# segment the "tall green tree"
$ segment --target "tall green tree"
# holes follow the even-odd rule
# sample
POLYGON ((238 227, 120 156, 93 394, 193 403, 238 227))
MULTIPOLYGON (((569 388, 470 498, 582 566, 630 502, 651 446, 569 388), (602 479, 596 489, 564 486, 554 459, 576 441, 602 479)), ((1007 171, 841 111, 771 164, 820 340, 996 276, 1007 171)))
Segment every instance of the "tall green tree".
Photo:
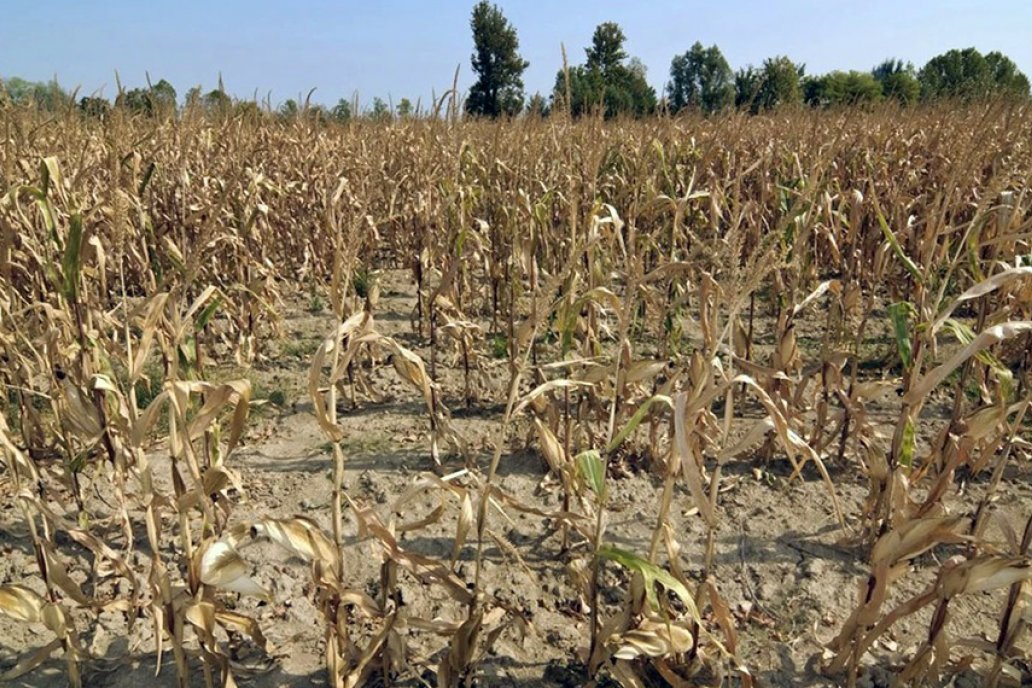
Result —
POLYGON ((110 112, 111 105, 105 98, 94 96, 86 96, 81 98, 78 105, 79 109, 86 117, 103 120, 107 118, 110 112))
POLYGON ((526 108, 526 114, 535 117, 547 117, 549 114, 549 106, 544 96, 543 96, 537 91, 528 101, 526 108))
POLYGON ((202 106, 203 96, 201 85, 197 85, 189 88, 184 97, 184 108, 188 110, 192 110, 202 106))
MULTIPOLYGON (((641 61, 634 58, 629 59, 623 45, 626 39, 622 30, 617 23, 607 22, 598 26, 594 33, 591 47, 586 49, 587 59, 585 65, 569 68, 569 110, 575 116, 593 112, 599 107, 607 118, 625 114, 640 116, 654 112, 657 102, 655 90, 647 83, 645 66, 641 61)), ((559 105, 565 105, 567 96, 566 74, 561 69, 557 75, 552 100, 559 105)))
POLYGON ((54 80, 47 82, 33 82, 17 77, 11 77, 5 80, 0 81, 0 100, 6 99, 16 104, 33 104, 37 107, 44 110, 53 111, 72 103, 70 95, 54 80))
POLYGON ((296 99, 288 99, 283 103, 281 104, 278 110, 278 115, 285 120, 293 120, 298 119, 301 109, 296 99))
POLYGON ((1026 75, 1020 71, 1012 60, 998 51, 993 51, 985 55, 991 81, 994 91, 1001 94, 1021 98, 1027 98, 1030 93, 1030 82, 1026 75))
POLYGON ((627 36, 616 22, 605 22, 596 27, 592 40, 592 46, 586 49, 587 60, 586 65, 589 70, 598 72, 604 77, 615 76, 628 56, 623 46, 627 36))
POLYGON ((129 110, 134 113, 143 114, 150 116, 175 114, 177 93, 174 88, 168 81, 161 79, 158 83, 146 88, 134 88, 120 93, 116 98, 115 105, 129 110))
MULTIPOLYGON (((232 99, 220 88, 218 89, 213 89, 203 96, 203 103, 206 110, 209 114, 216 115, 225 115, 229 113, 232 107, 232 99)), ((296 115, 296 103, 294 103, 294 109, 296 115)), ((289 103, 294 101, 287 101, 289 103)))
POLYGON ((1029 96, 1029 81, 1010 59, 996 51, 983 56, 975 47, 961 50, 954 49, 933 57, 918 73, 922 99, 954 98, 969 100, 998 95, 1023 98, 1029 96))
POLYGON ((893 59, 887 59, 873 69, 871 73, 881 86, 883 97, 887 100, 894 101, 905 107, 916 103, 920 96, 921 87, 912 64, 893 59))
POLYGON ((795 64, 784 55, 766 59, 759 69, 750 66, 736 73, 736 106, 756 113, 787 105, 799 104, 803 102, 802 78, 805 72, 804 66, 795 64))
POLYGON ((761 82, 761 72, 750 64, 749 66, 741 68, 735 73, 735 98, 734 102, 736 107, 741 110, 752 110, 754 105, 758 99, 761 82))
POLYGON ((671 63, 670 74, 670 81, 667 87, 667 95, 671 111, 677 112, 687 108, 699 109, 707 113, 723 110, 734 103, 735 95, 734 73, 716 44, 706 49, 700 42, 696 42, 686 53, 674 57, 671 63))
POLYGON ((341 98, 331 110, 331 117, 338 122, 346 122, 350 120, 352 115, 352 106, 349 100, 341 98))
POLYGON ((152 103, 152 108, 155 113, 168 114, 174 113, 177 102, 177 93, 174 87, 166 79, 161 79, 158 83, 153 85, 150 89, 150 96, 152 103))
POLYGON ((381 121, 388 121, 392 119, 392 115, 391 110, 387 103, 380 97, 374 97, 371 109, 369 112, 369 117, 374 120, 381 121))
POLYGON ((471 57, 472 66, 477 78, 465 103, 466 111, 472 115, 492 117, 503 115, 514 116, 522 110, 524 100, 522 74, 529 64, 518 52, 519 43, 515 28, 511 26, 498 7, 483 0, 473 8, 471 21, 474 43, 474 51, 471 57))
POLYGON ((803 80, 803 91, 806 102, 812 106, 825 107, 845 105, 852 106, 865 106, 879 102, 883 96, 881 83, 870 73, 855 71, 834 71, 820 76, 808 77, 803 80))

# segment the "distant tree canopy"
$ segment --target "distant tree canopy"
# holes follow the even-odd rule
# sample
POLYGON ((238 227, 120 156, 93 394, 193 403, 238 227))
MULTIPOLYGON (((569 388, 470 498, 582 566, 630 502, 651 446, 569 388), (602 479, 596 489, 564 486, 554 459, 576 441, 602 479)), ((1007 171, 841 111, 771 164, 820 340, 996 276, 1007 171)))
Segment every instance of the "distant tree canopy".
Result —
POLYGON ((887 59, 872 70, 872 75, 881 87, 883 99, 894 101, 903 106, 908 106, 917 102, 920 96, 921 87, 912 64, 893 59, 887 59))
POLYGON ((333 119, 338 122, 345 122, 351 119, 352 115, 352 106, 350 101, 341 98, 333 108, 331 109, 330 114, 333 119))
POLYGON ((280 117, 284 119, 296 119, 300 112, 300 107, 295 99, 288 99, 283 103, 281 104, 277 112, 280 117))
POLYGON ((725 109, 733 105, 735 100, 735 85, 734 74, 719 48, 715 45, 705 49, 700 42, 696 42, 685 54, 673 57, 670 70, 670 81, 667 87, 667 97, 671 111, 676 112, 689 108, 711 113, 725 109))
POLYGON ((18 105, 32 104, 41 109, 52 111, 71 104, 71 96, 59 86, 55 79, 48 82, 33 82, 17 77, 12 77, 0 81, 0 101, 7 100, 18 105))
POLYGON ((529 100, 526 107, 526 113, 529 115, 539 117, 546 117, 550 114, 550 109, 546 98, 539 93, 535 93, 529 100))
MULTIPOLYGON (((569 68, 569 111, 576 116, 587 114, 600 107, 606 118, 624 114, 642 116, 654 112, 657 102, 655 90, 647 83, 645 65, 638 59, 629 59, 623 45, 626 39, 618 23, 606 22, 598 26, 593 34, 592 46, 586 49, 586 65, 569 68)), ((552 99, 558 106, 566 106, 567 92, 566 73, 561 69, 557 75, 552 99)))
POLYGON ((1010 59, 998 52, 991 52, 983 56, 975 47, 961 50, 954 49, 933 58, 918 72, 922 99, 956 98, 968 100, 1000 95, 1027 98, 1029 94, 1029 81, 1010 59))
POLYGON ((804 66, 795 64, 784 55, 766 59, 760 68, 749 67, 739 70, 735 76, 735 103, 737 107, 756 113, 774 109, 781 106, 803 103, 802 79, 805 72, 804 66))
POLYGON ((855 71, 834 71, 824 75, 807 77, 803 81, 803 93, 807 104, 819 107, 846 105, 853 106, 874 104, 882 100, 883 95, 882 86, 872 73, 855 71))
MULTIPOLYGON (((932 58, 919 70, 912 64, 891 57, 866 72, 834 70, 821 75, 805 75, 805 67, 784 56, 769 57, 758 67, 750 65, 733 71, 718 46, 695 42, 685 53, 673 57, 664 94, 664 109, 676 113, 689 110, 710 114, 734 107, 754 114, 785 106, 806 104, 812 107, 868 107, 883 101, 906 107, 946 99, 971 102, 989 98, 1030 99, 1030 81, 1011 59, 997 51, 983 54, 974 48, 953 49, 932 58)), ((525 102, 522 76, 529 63, 520 56, 517 33, 498 7, 487 0, 481 0, 473 8, 470 22, 475 46, 470 60, 477 77, 464 104, 468 115, 490 117, 525 115, 545 118, 557 107, 576 116, 599 113, 608 118, 624 115, 640 117, 657 111, 657 94, 647 80, 646 65, 626 52, 626 36, 618 23, 606 22, 596 26, 584 63, 558 71, 550 100, 538 93, 525 102)), ((113 106, 134 114, 168 117, 177 115, 177 92, 165 78, 150 86, 121 90, 113 104, 96 95, 75 99, 54 80, 38 83, 15 76, 0 79, 0 107, 13 105, 51 111, 77 108, 85 117, 107 119, 113 106)), ((404 97, 393 106, 376 97, 369 108, 361 111, 356 100, 339 99, 333 107, 286 100, 275 113, 282 119, 304 119, 315 122, 345 122, 356 116, 383 121, 419 116, 412 101, 404 97)), ((186 91, 184 109, 208 114, 268 117, 271 113, 253 101, 236 101, 225 92, 220 76, 218 88, 204 93, 199 85, 186 91)))
POLYGON ((248 119, 255 122, 265 120, 266 114, 255 100, 249 100, 247 101, 239 101, 233 104, 232 111, 234 116, 248 119))
POLYGON ((392 113, 390 108, 384 100, 378 97, 374 97, 372 106, 369 112, 369 118, 379 121, 386 121, 392 119, 392 113))
POLYGON ((222 89, 213 89, 207 93, 202 97, 201 102, 208 113, 212 114, 223 115, 228 113, 232 106, 232 100, 222 89))
POLYGON ((115 103, 116 107, 121 107, 135 113, 151 116, 173 114, 176 110, 177 95, 175 89, 168 81, 161 79, 158 83, 146 88, 136 88, 121 92, 116 99, 115 103))
POLYGON ((190 88, 187 92, 184 98, 184 106, 189 109, 199 107, 202 105, 202 88, 198 85, 190 88))
POLYGON ((105 98, 87 96, 80 99, 78 106, 80 111, 87 117, 99 119, 103 120, 109 116, 111 108, 110 104, 105 98))
POLYGON ((519 43, 515 28, 511 26, 498 7, 483 0, 473 8, 471 23, 475 48, 471 58, 473 71, 477 74, 477 79, 470 91, 465 104, 466 111, 472 115, 495 117, 502 115, 514 116, 522 110, 524 100, 522 74, 530 64, 521 57, 518 51, 519 43))

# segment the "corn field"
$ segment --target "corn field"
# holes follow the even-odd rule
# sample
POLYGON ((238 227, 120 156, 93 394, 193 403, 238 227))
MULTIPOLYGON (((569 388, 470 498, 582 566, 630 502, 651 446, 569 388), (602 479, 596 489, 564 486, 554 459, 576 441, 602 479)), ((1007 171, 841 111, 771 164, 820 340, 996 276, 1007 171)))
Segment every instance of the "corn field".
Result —
POLYGON ((995 103, 979 107, 617 121, 527 118, 503 123, 463 121, 454 116, 392 122, 265 121, 254 112, 221 118, 190 111, 169 119, 0 110, 0 548, 0 679, 19 685, 116 686, 130 677, 162 686, 783 685, 1026 685, 1032 678, 1032 433, 1032 109, 995 103), (316 664, 299 673, 303 647, 316 664))

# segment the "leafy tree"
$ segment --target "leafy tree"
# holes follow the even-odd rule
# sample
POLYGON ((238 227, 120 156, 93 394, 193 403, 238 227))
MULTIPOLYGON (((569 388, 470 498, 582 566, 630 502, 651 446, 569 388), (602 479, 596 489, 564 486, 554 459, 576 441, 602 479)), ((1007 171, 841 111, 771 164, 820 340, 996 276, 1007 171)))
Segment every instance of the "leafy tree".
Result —
POLYGON ((670 82, 667 87, 670 111, 676 112, 689 108, 700 109, 708 114, 724 109, 733 104, 735 97, 734 75, 724 56, 716 45, 706 48, 698 41, 685 54, 673 57, 670 70, 670 82))
POLYGON ((983 56, 974 47, 961 50, 952 50, 934 57, 919 71, 922 98, 926 100, 941 98, 956 98, 967 99, 985 96, 988 83, 989 73, 988 66, 983 56))
POLYGON ((188 90, 184 98, 184 107, 188 109, 193 109, 202 106, 203 95, 202 94, 202 90, 200 86, 194 86, 188 90))
POLYGON ((69 94, 60 87, 55 79, 48 82, 31 82, 18 77, 12 77, 0 83, 0 90, 13 104, 33 104, 37 107, 44 110, 53 111, 73 103, 69 94))
POLYGON ((519 43, 515 28, 511 26, 498 7, 484 0, 480 1, 473 8, 471 23, 475 48, 471 58, 472 66, 478 77, 471 89, 465 104, 466 111, 472 115, 492 117, 518 114, 523 107, 523 87, 522 74, 529 64, 518 52, 519 43))
POLYGON ((108 100, 101 97, 96 97, 86 96, 81 98, 78 105, 79 109, 85 116, 102 120, 106 119, 110 113, 111 106, 108 100))
POLYGON ((232 101, 228 95, 221 89, 213 89, 203 96, 203 104, 207 113, 215 115, 224 115, 229 113, 232 107, 232 101))
POLYGON ((341 97, 333 108, 331 109, 330 114, 333 119, 338 122, 345 122, 351 119, 352 113, 351 103, 341 97))
MULTIPOLYGON (((576 117, 601 107, 606 117, 628 114, 639 116, 651 113, 656 109, 656 93, 647 83, 645 65, 639 60, 629 59, 623 45, 625 37, 618 24, 607 22, 596 27, 591 47, 586 49, 587 60, 585 65, 569 68, 569 110, 576 117)), ((557 74, 552 100, 558 104, 565 104, 567 91, 566 74, 562 70, 557 74)))
POLYGON ((115 102, 116 107, 122 107, 134 113, 152 116, 161 114, 166 115, 174 113, 176 106, 176 92, 170 83, 163 79, 156 84, 147 88, 134 88, 119 94, 115 102))
POLYGON ((995 51, 985 54, 989 75, 995 91, 1004 95, 1025 98, 1029 97, 1030 87, 1029 79, 1020 71, 1012 60, 999 52, 995 51))
POLYGON ((310 121, 316 124, 324 125, 330 121, 331 117, 329 110, 321 105, 317 104, 315 105, 308 105, 303 111, 303 115, 310 121))
POLYGON ((751 109, 759 97, 761 82, 761 72, 751 65, 740 69, 735 73, 735 106, 740 109, 751 109))
POLYGON ((287 99, 280 107, 278 111, 279 116, 284 119, 295 119, 299 116, 300 109, 296 100, 292 99, 287 99))
POLYGON ((177 96, 176 89, 167 81, 162 79, 150 88, 150 95, 152 103, 152 108, 154 113, 167 114, 173 113, 176 108, 177 96))
POLYGON ((854 71, 834 71, 821 76, 806 78, 803 83, 804 96, 807 103, 814 106, 824 107, 840 105, 858 106, 874 104, 882 99, 882 85, 871 73, 854 71))
POLYGON ((386 102, 379 97, 375 97, 373 100, 372 108, 370 112, 370 118, 379 121, 386 121, 392 118, 390 109, 386 102))
POLYGON ((1017 97, 1027 97, 1029 93, 1029 81, 1010 59, 998 52, 992 52, 984 56, 975 47, 961 50, 954 49, 932 58, 917 74, 921 87, 921 97, 926 100, 941 98, 954 98, 968 100, 998 95, 1017 97))
POLYGON ((587 60, 586 65, 589 70, 597 71, 604 77, 614 76, 622 66, 624 61, 628 56, 623 47, 626 37, 619 25, 614 22, 605 22, 597 27, 593 35, 591 47, 586 49, 587 60))
POLYGON ((621 111, 633 113, 637 117, 655 112, 657 105, 657 96, 655 90, 647 83, 647 67, 638 57, 631 57, 626 67, 626 73, 622 74, 617 70, 617 89, 628 94, 628 106, 621 111))
POLYGON ((765 60, 762 71, 762 80, 759 98, 761 109, 772 109, 780 106, 802 103, 801 79, 804 73, 803 65, 797 65, 784 55, 765 60))
MULTIPOLYGON (((264 119, 265 114, 257 102, 253 100, 236 102, 233 106, 233 112, 235 117, 239 117, 254 122, 258 122, 264 119)), ((220 90, 215 92, 221 93, 220 90)))
POLYGON ((550 113, 548 103, 545 97, 538 92, 537 91, 529 100, 526 107, 526 112, 529 116, 542 117, 547 117, 550 113))
POLYGON ((883 97, 887 100, 893 100, 905 107, 916 103, 920 95, 921 88, 912 64, 892 59, 888 59, 874 68, 871 73, 881 86, 883 97))
POLYGON ((5 99, 15 104, 21 104, 30 100, 33 88, 36 84, 28 81, 19 77, 11 77, 0 83, 0 92, 2 92, 5 99))
POLYGON ((147 89, 139 88, 135 88, 123 92, 118 95, 115 102, 116 107, 124 108, 134 113, 151 115, 153 110, 151 98, 147 89))
POLYGON ((784 55, 772 58, 768 58, 759 69, 751 67, 741 70, 736 75, 736 91, 735 102, 738 107, 746 108, 753 114, 786 105, 803 103, 803 94, 801 82, 805 69, 803 65, 797 65, 784 55))
POLYGON ((411 102, 408 98, 402 98, 396 107, 396 111, 399 118, 407 118, 412 116, 414 108, 411 102))

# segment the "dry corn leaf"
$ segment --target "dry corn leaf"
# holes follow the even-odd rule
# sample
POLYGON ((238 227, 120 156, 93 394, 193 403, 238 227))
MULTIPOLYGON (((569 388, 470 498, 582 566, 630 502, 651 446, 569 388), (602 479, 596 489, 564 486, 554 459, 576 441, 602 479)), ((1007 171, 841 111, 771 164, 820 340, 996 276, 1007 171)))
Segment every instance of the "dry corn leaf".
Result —
POLYGON ((675 398, 674 425, 675 432, 674 445, 674 459, 675 463, 672 471, 682 470, 694 502, 700 513, 707 524, 712 527, 717 521, 704 486, 700 464, 701 457, 692 451, 688 438, 686 411, 687 393, 681 392, 675 398))
POLYGON ((693 648, 694 642, 691 630, 673 622, 653 617, 646 617, 633 629, 624 632, 609 639, 608 643, 616 648, 612 655, 617 659, 632 660, 642 656, 654 658, 684 653, 693 648))
POLYGON ((944 574, 939 583, 939 589, 946 600, 960 594, 982 592, 1012 585, 1032 579, 1032 559, 1025 557, 1010 557, 987 556, 963 562, 949 570, 944 574))
POLYGON ((229 542, 218 540, 211 543, 201 550, 199 573, 201 582, 213 587, 271 600, 271 594, 249 577, 250 568, 233 546, 229 542))
POLYGON ((335 576, 339 571, 337 549, 331 540, 316 523, 308 518, 299 516, 291 519, 280 519, 270 518, 257 521, 252 525, 252 531, 255 537, 266 537, 285 549, 307 562, 318 561, 323 570, 333 572, 335 576))
POLYGON ((462 548, 465 542, 470 528, 474 520, 474 512, 471 498, 468 492, 462 498, 459 516, 456 527, 456 533, 450 560, 450 566, 454 568, 462 548))
POLYGON ((991 326, 978 335, 974 340, 958 351, 945 362, 932 370, 918 380, 914 384, 904 397, 903 402, 912 405, 922 400, 957 368, 972 356, 996 344, 1006 340, 1032 331, 1032 321, 1013 321, 1003 324, 991 326))
POLYGON ((564 379, 559 379, 546 382, 539 385, 520 400, 515 407, 511 415, 514 417, 524 410, 534 399, 542 395, 557 389, 563 389, 591 387, 591 384, 583 381, 564 379))
POLYGON ((962 542, 965 538, 958 531, 963 519, 959 516, 914 519, 880 537, 873 547, 871 553, 871 560, 874 565, 884 564, 890 566, 903 560, 912 558, 942 543, 951 543, 962 542))
POLYGON ((973 300, 992 292, 1009 283, 1021 279, 1032 278, 1032 266, 1023 266, 1009 269, 999 273, 969 288, 953 301, 936 319, 930 327, 930 332, 934 334, 952 314, 957 307, 968 301, 973 300))
POLYGON ((0 586, 0 612, 13 619, 28 623, 41 623, 43 618, 42 613, 43 608, 48 604, 46 600, 30 589, 24 586, 16 584, 0 586))

